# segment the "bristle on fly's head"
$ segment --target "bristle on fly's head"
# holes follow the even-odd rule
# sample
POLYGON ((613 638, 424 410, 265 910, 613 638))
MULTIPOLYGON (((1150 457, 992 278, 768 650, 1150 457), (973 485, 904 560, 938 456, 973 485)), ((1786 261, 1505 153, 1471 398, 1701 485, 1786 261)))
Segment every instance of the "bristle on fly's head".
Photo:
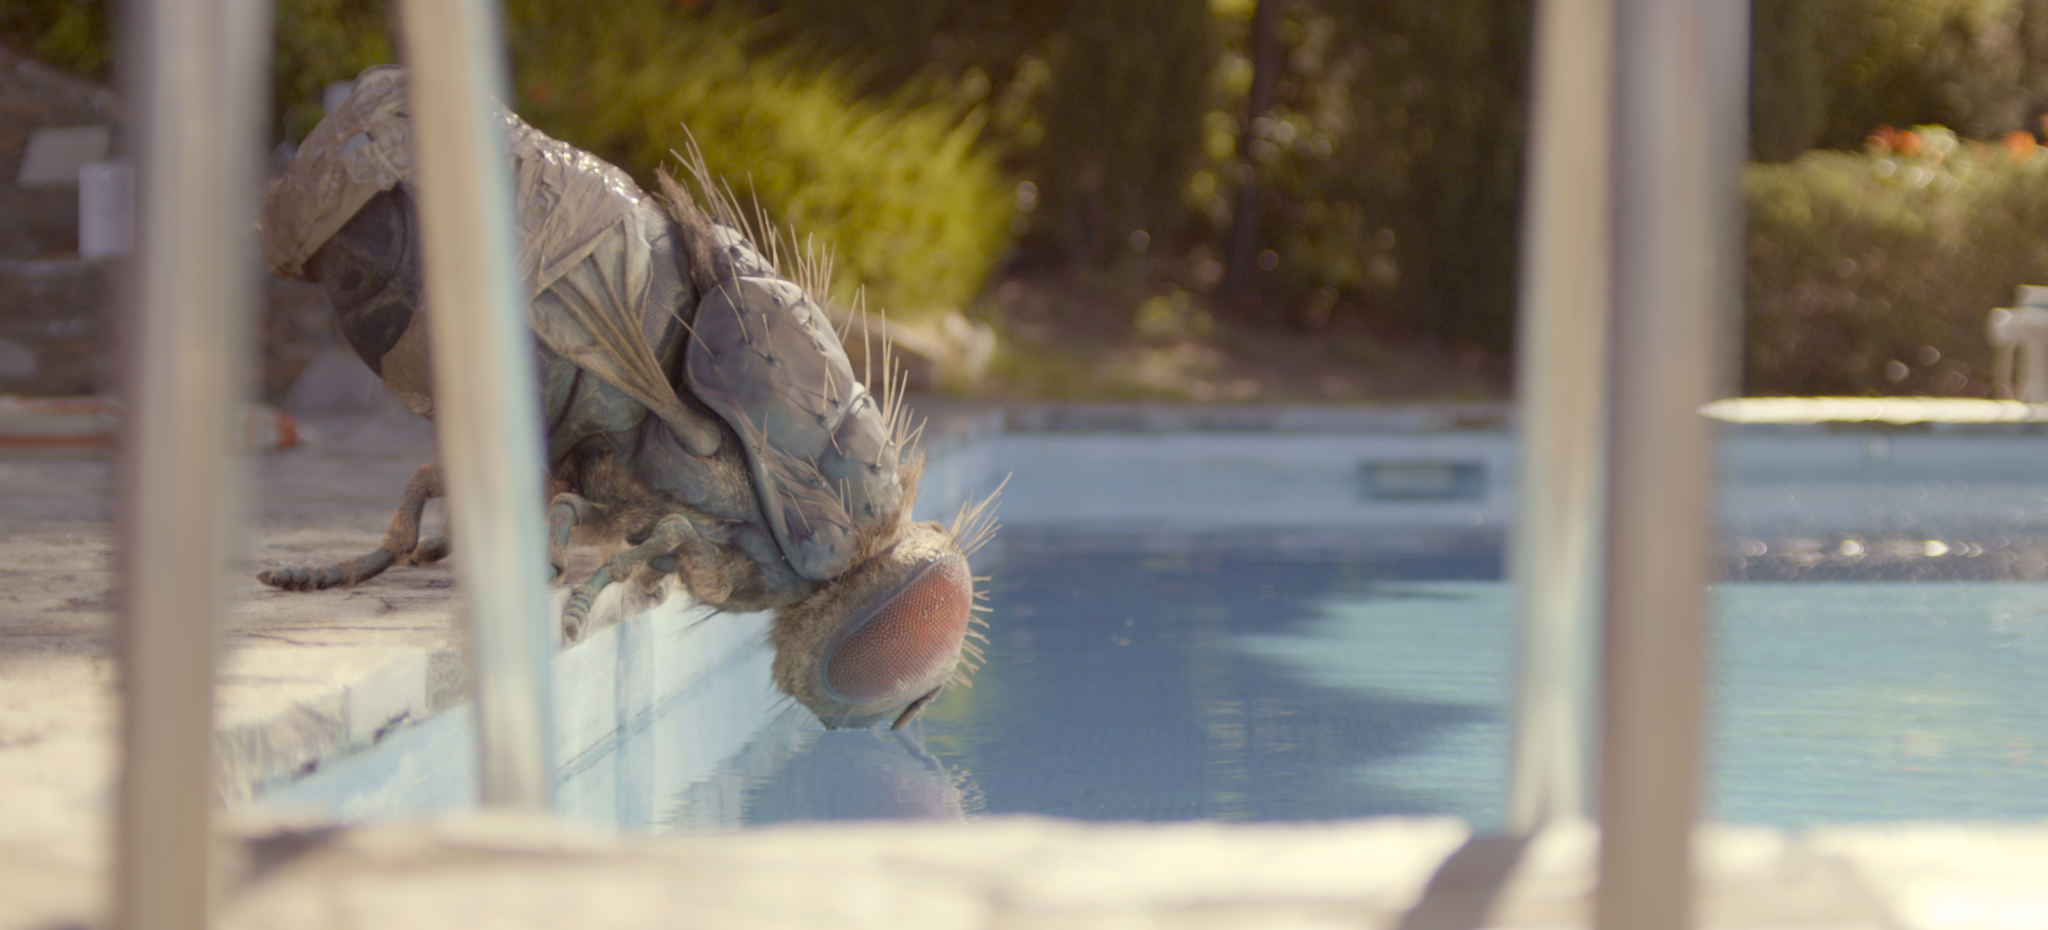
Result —
POLYGON ((979 501, 975 501, 971 496, 963 502, 958 513, 946 532, 963 556, 971 556, 981 548, 994 536, 1000 525, 995 515, 995 505, 1008 481, 1008 475, 996 489, 979 501))

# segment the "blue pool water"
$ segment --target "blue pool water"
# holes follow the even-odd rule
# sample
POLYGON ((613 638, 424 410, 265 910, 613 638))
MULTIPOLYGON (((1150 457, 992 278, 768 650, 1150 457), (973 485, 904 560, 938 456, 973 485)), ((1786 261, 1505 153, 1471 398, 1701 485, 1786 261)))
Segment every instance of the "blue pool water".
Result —
POLYGON ((1384 814, 1456 812, 1486 823, 1497 819, 1508 676, 1507 617, 1498 589, 1497 554, 1417 556, 1190 552, 1128 553, 1111 544, 1042 537, 1007 546, 992 573, 992 649, 973 689, 934 709, 926 738, 934 756, 974 775, 991 812, 1033 812, 1092 819, 1316 819, 1384 814))
MULTIPOLYGON (((910 731, 829 732, 769 692, 758 618, 713 617, 689 631, 641 626, 558 657, 557 694, 585 695, 564 714, 597 739, 579 744, 563 767, 564 809, 635 832, 704 831, 791 820, 1030 813, 1087 819, 1273 821, 1397 814, 1453 814, 1492 830, 1503 821, 1512 658, 1512 591, 1502 579, 1502 542, 1511 514, 1512 443, 1497 433, 1404 435, 1007 435, 959 453, 927 480, 927 496, 948 506, 1008 474, 1002 535, 976 561, 991 590, 988 660, 971 689, 950 689, 910 731), (666 697, 636 697, 689 655, 717 660, 666 697)), ((2048 818, 2048 472, 2036 475, 2048 437, 1814 434, 1753 436, 1724 447, 1722 582, 1715 587, 1707 816, 1791 828, 1828 822, 2048 818)), ((465 722, 449 713, 266 796, 366 818, 467 804, 475 782, 465 722)))
MULTIPOLYGON (((772 728, 739 756, 754 768, 677 788, 673 824, 687 827, 708 783, 724 779, 723 809, 741 823, 879 816, 951 817, 1019 812, 1104 820, 1296 820, 1392 814, 1457 814, 1484 830, 1501 826, 1506 773, 1512 600, 1495 553, 1157 551, 1090 538, 1018 534, 990 565, 994 617, 988 663, 971 689, 946 694, 915 733, 826 733, 792 720, 772 728)), ((2048 584, 1971 581, 1731 582, 1717 586, 1710 803, 1715 818, 1791 828, 1820 823, 1940 819, 2048 818, 2048 584)))

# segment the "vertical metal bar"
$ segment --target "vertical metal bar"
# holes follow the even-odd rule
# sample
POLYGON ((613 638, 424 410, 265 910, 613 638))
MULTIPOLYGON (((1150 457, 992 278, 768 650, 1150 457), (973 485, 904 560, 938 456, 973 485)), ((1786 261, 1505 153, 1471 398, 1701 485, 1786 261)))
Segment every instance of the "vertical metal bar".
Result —
POLYGON ((1595 634, 1598 605, 1607 382, 1609 131, 1612 96, 1611 0, 1544 0, 1537 9, 1518 337, 1517 392, 1521 447, 1520 507, 1511 554, 1518 609, 1517 691, 1509 804, 1510 832, 1525 836, 1550 819, 1590 816, 1594 760, 1595 634))
POLYGON ((1604 930, 1659 930, 1692 924, 1691 839, 1702 769, 1701 714, 1704 655, 1704 587, 1709 575, 1713 449, 1711 427, 1699 408, 1712 398, 1731 299, 1731 257, 1735 148, 1713 134, 1733 129, 1727 56, 1729 3, 1706 0, 1618 0, 1615 21, 1614 226, 1611 433, 1603 668, 1603 729, 1599 809, 1602 833, 1595 925, 1604 930))
POLYGON ((214 636, 223 567, 240 523, 240 462, 227 451, 238 433, 258 265, 253 237, 262 115, 266 110, 271 6, 264 0, 162 0, 131 5, 124 78, 140 155, 137 255, 123 289, 126 416, 120 463, 122 734, 115 887, 117 925, 126 928, 200 928, 207 921, 210 813, 216 794, 212 769, 214 636))
POLYGON ((486 804, 545 809, 553 807, 554 771, 551 644, 542 575, 546 562, 541 511, 545 489, 532 335, 524 323, 524 297, 515 265, 515 217, 505 127, 495 111, 504 86, 505 61, 497 8, 487 0, 404 0, 402 14, 415 151, 434 373, 435 413, 457 564, 466 601, 480 738, 481 796, 486 804))

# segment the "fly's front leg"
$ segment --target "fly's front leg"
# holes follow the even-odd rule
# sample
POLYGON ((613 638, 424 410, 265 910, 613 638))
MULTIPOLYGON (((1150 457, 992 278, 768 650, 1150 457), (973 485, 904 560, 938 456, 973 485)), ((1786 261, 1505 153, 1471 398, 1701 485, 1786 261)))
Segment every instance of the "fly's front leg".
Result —
POLYGON ((444 556, 448 548, 445 538, 430 539, 424 547, 419 544, 419 523, 426 501, 444 496, 440 465, 430 463, 421 466, 407 483, 403 499, 380 545, 365 555, 323 567, 265 570, 256 576, 262 583, 289 590, 306 591, 355 584, 380 574, 402 558, 422 564, 444 556))
POLYGON ((631 580, 645 591, 652 592, 663 577, 672 573, 680 575, 687 589, 698 599, 710 604, 722 604, 730 596, 733 582, 716 545, 702 535, 693 533, 671 552, 651 560, 636 571, 631 580))
POLYGON ((600 592, 613 581, 633 578, 638 570, 657 560, 677 559, 685 581, 700 598, 717 602, 729 595, 731 583, 729 576, 716 562, 715 553, 686 516, 672 513, 658 522, 648 537, 638 545, 607 560, 592 577, 575 588, 565 609, 562 622, 565 638, 572 641, 580 637, 592 603, 600 592), (698 590, 700 582, 707 590, 698 590))
POLYGON ((450 554, 452 547, 445 530, 442 535, 434 536, 420 542, 406 558, 407 564, 424 566, 436 563, 444 559, 450 554))
POLYGON ((565 492, 555 495, 550 501, 547 517, 547 539, 549 563, 553 570, 555 580, 561 579, 567 568, 567 548, 575 526, 596 522, 604 513, 587 500, 577 495, 565 492))

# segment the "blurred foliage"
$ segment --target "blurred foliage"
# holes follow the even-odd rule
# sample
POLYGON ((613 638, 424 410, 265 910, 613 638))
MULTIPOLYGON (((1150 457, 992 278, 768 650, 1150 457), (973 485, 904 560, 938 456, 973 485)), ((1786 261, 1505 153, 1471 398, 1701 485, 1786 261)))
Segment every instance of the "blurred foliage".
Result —
POLYGON ((1357 16, 1350 27, 1369 50, 1362 75, 1367 84, 1356 93, 1359 132, 1348 163, 1368 213, 1392 218, 1386 227, 1397 235, 1400 280, 1384 317, 1453 343, 1473 344, 1501 354, 1511 347, 1514 312, 1531 15, 1529 3, 1451 0, 1428 4, 1378 0, 1347 7, 1357 16))
POLYGON ((2048 0, 1756 0, 1752 66, 1752 154, 1761 161, 1784 161, 1814 147, 1854 148, 1872 126, 1935 123, 1951 126, 1968 137, 1990 138, 2015 129, 2041 130, 2039 119, 2048 100, 2048 0))
POLYGON ((1284 65, 1274 109, 1242 123, 1235 116, 1250 87, 1253 66, 1245 52, 1252 2, 1217 3, 1227 47, 1217 84, 1220 105, 1208 115, 1205 148, 1210 160, 1188 185, 1187 199, 1226 226, 1235 185, 1249 168, 1265 195, 1262 227, 1264 312, 1267 318, 1317 329, 1350 316, 1500 353, 1511 345, 1530 20, 1528 3, 1452 0, 1424 5, 1382 0, 1357 3, 1280 1, 1284 65), (1237 132, 1247 133, 1248 164, 1233 157, 1237 132))
POLYGON ((744 203, 752 200, 785 227, 836 251, 835 296, 848 302, 863 285, 869 304, 908 322, 969 300, 1007 247, 1012 193, 988 154, 975 144, 983 116, 942 102, 906 101, 895 105, 858 97, 844 71, 810 71, 794 55, 757 52, 758 36, 735 14, 685 11, 660 0, 618 0, 599 9, 517 0, 507 10, 520 112, 548 133, 588 149, 651 184, 656 168, 686 146, 688 126, 714 175, 724 177, 744 203))
MULTIPOLYGON (((505 10, 520 111, 544 130, 601 154, 651 186, 656 166, 684 144, 684 123, 695 132, 713 171, 726 177, 743 199, 753 197, 778 221, 837 250, 835 290, 844 301, 865 285, 871 304, 912 322, 929 310, 966 303, 1007 248, 1013 190, 977 137, 988 118, 988 79, 964 96, 930 80, 891 99, 859 99, 854 67, 816 68, 796 54, 760 50, 798 15, 794 8, 749 28, 735 12, 692 12, 695 5, 633 0, 583 6, 512 0, 505 10)), ((279 0, 274 66, 274 134, 287 141, 301 139, 324 114, 324 88, 394 57, 388 0, 279 0)), ((110 16, 107 0, 15 0, 0 11, 4 35, 59 66, 102 81, 109 76, 110 16)), ((853 7, 834 7, 840 20, 875 27, 904 22, 897 10, 886 17, 853 7)), ((988 18, 967 4, 926 2, 926 7, 977 23, 988 18)))
POLYGON ((1049 58, 1049 82, 1040 108, 1045 130, 1033 158, 1039 194, 1032 224, 1053 238, 1067 257, 1086 265, 1103 266, 1148 249, 1154 238, 1163 243, 1185 226, 1180 190, 1200 151, 1205 101, 1201 93, 1216 56, 1205 0, 1121 0, 1113 3, 1075 3, 1049 58))
MULTIPOLYGON (((1019 181, 1017 231, 1024 233, 1027 264, 1077 264, 1084 274, 1106 265, 1129 264, 1131 233, 1144 230, 1143 243, 1165 247, 1208 234, 1206 225, 1182 204, 1182 182, 1201 154, 1203 112, 1210 106, 1208 77, 1217 52, 1207 0, 1137 0, 1108 4, 1030 0, 912 0, 886 5, 845 4, 834 0, 748 0, 740 6, 752 16, 758 43, 814 61, 831 62, 867 97, 894 103, 924 99, 983 108, 983 142, 1019 181)), ((1130 282, 1143 276, 1126 275, 1103 279, 1130 282)))
MULTIPOLYGON (((283 139, 300 140, 323 115, 322 94, 328 83, 350 80, 365 67, 394 60, 385 22, 386 0, 276 0, 277 35, 273 51, 273 131, 283 139)), ((10 0, 0 8, 0 32, 40 58, 80 76, 103 82, 113 80, 114 17, 108 0, 10 0)))
POLYGON ((108 0, 8 0, 0 9, 0 34, 30 53, 60 68, 83 77, 103 81, 109 79, 113 60, 112 17, 108 0))
POLYGON ((848 75, 861 93, 892 97, 907 89, 962 84, 970 97, 986 96, 992 88, 1009 87, 1034 60, 1039 62, 1067 19, 1067 4, 1034 0, 899 0, 883 4, 846 3, 841 0, 740 0, 739 9, 753 21, 756 38, 761 46, 797 52, 814 63, 830 63, 848 75))
MULTIPOLYGON (((692 129, 714 171, 794 228, 837 246, 841 300, 864 284, 873 303, 903 317, 969 302, 1002 261, 1104 295, 1087 306, 1143 342, 1210 339, 1246 323, 1349 334, 1369 332, 1506 354, 1512 339, 1530 9, 1528 0, 1122 0, 918 0, 866 5, 823 0, 616 0, 590 5, 508 0, 517 107, 539 126, 620 164, 645 183, 692 129), (1221 300, 1223 241, 1247 196, 1256 204, 1257 269, 1250 300, 1221 300), (1251 113, 1252 23, 1263 2, 1278 25, 1271 104, 1251 113)), ((1872 126, 1943 123, 1974 139, 2048 128, 2048 0, 1755 0, 1750 141, 1750 167, 1749 386, 1753 391, 1985 393, 1982 312, 2010 300, 2012 285, 2043 276, 2041 158, 1958 142, 1944 130, 1886 137, 1862 150, 1872 126)), ((318 118, 323 86, 392 56, 385 0, 281 0, 276 65, 277 133, 296 139, 318 118)), ((76 73, 105 78, 110 24, 107 0, 12 0, 0 10, 5 39, 76 73)))
POLYGON ((351 80, 369 66, 395 61, 395 54, 387 26, 387 0, 277 0, 277 39, 274 64, 277 123, 276 131, 286 140, 301 141, 325 114, 323 95, 327 84, 351 80))
MULTIPOLYGON (((1502 351, 1509 344, 1527 9, 1520 3, 1278 0, 1283 57, 1274 107, 1257 115, 1244 112, 1250 70, 1245 31, 1256 0, 1133 0, 1105 5, 1037 0, 913 0, 878 6, 811 0, 624 0, 589 6, 513 0, 506 7, 519 108, 539 126, 617 162, 645 181, 691 125, 714 167, 797 228, 838 244, 843 292, 865 282, 877 304, 903 315, 969 300, 1008 247, 1012 232, 1025 232, 1024 265, 1080 275, 1126 292, 1132 309, 1179 286, 1200 302, 1213 300, 1215 256, 1245 172, 1262 202, 1255 320, 1311 327, 1361 321, 1502 351)), ((384 0, 283 0, 277 63, 277 133, 297 139, 318 119, 324 85, 391 57, 384 0)), ((67 67, 105 67, 105 0, 18 0, 5 15, 10 34, 63 46, 67 67)))
POLYGON ((1752 164, 1744 179, 1749 215, 1745 394, 1989 396, 1989 351, 1983 329, 1989 309, 2010 304, 2018 284, 2048 281, 2048 155, 2028 133, 2013 132, 1996 144, 1961 142, 1948 129, 1922 126, 1904 134, 1886 130, 1872 137, 1867 152, 1816 151, 1784 165, 1752 164))

